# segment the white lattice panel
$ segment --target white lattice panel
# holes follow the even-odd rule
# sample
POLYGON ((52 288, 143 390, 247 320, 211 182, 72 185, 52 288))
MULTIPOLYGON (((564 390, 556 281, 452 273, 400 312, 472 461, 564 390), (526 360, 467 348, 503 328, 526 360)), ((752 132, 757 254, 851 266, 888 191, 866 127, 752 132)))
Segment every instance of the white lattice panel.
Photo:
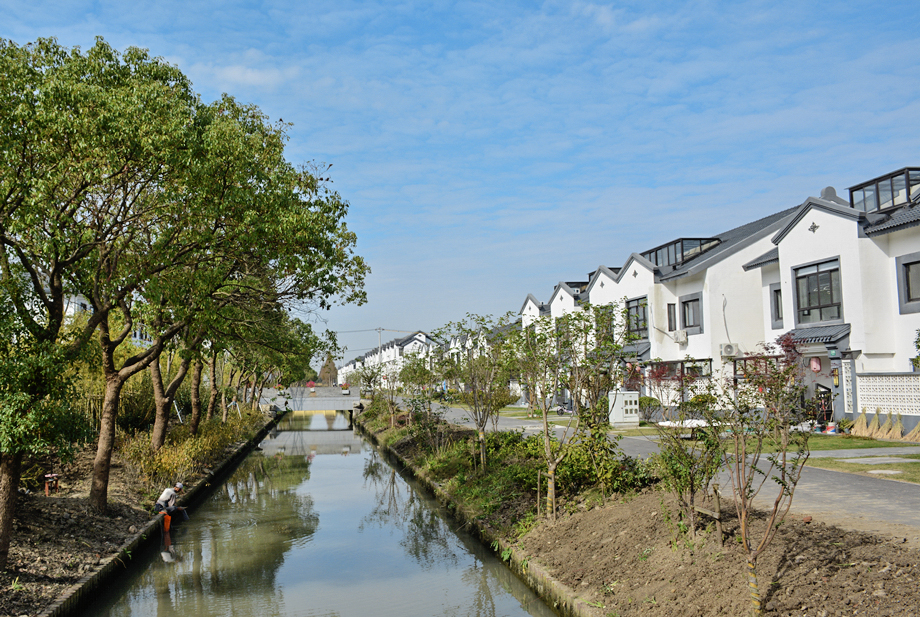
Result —
POLYGON ((920 415, 920 374, 895 374, 891 375, 857 375, 857 395, 860 411, 865 410, 871 413, 879 408, 883 412, 899 413, 903 415, 920 415))
POLYGON ((842 365, 844 399, 845 403, 845 412, 850 414, 854 413, 852 391, 852 381, 851 362, 845 361, 842 365))

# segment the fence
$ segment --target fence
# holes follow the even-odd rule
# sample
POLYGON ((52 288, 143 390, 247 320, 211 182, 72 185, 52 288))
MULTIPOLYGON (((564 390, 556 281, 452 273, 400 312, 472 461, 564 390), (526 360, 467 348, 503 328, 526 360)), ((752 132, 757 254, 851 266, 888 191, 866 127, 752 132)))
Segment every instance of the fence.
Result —
POLYGON ((894 373, 854 374, 851 363, 844 361, 843 366, 843 388, 845 400, 845 412, 859 414, 863 410, 874 411, 879 408, 884 412, 898 414, 905 416, 920 416, 920 373, 894 373))

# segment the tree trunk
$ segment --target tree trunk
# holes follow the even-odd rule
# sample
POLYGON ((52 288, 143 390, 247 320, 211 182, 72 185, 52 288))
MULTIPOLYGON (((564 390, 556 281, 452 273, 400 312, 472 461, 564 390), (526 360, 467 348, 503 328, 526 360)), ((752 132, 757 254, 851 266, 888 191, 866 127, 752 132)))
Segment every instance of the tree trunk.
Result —
POLYGON ((270 379, 272 379, 272 375, 266 375, 261 381, 259 385, 258 393, 255 399, 255 409, 260 411, 261 407, 260 406, 265 385, 267 384, 270 379))
POLYGON ((158 360, 154 360, 149 366, 153 385, 154 397, 156 408, 156 415, 151 437, 151 447, 155 451, 163 446, 167 432, 171 407, 175 394, 188 372, 191 362, 191 358, 182 358, 177 374, 168 387, 164 388, 158 360))
POLYGON ((12 534, 13 521, 21 472, 21 465, 23 457, 22 453, 11 454, 1 453, 0 458, 0 570, 5 570, 7 566, 12 534))
POLYGON ((751 600, 753 609, 753 614, 757 617, 763 614, 762 601, 759 589, 756 567, 756 561, 754 557, 749 556, 747 563, 747 570, 751 600))
POLYGON ((217 384, 217 371, 216 352, 212 352, 209 363, 210 385, 210 395, 207 409, 206 420, 210 421, 213 418, 220 389, 217 384))
POLYGON ((546 474, 547 482, 547 501, 546 503, 547 513, 552 521, 556 521, 556 486, 555 465, 549 467, 546 474))
POLYGON ((191 383, 191 407, 192 409, 189 428, 192 435, 196 435, 201 418, 201 413, 202 407, 200 393, 201 378, 203 369, 203 363, 200 358, 196 358, 193 364, 191 383))
MULTIPOLYGON (((221 398, 222 418, 222 423, 226 423, 228 419, 228 407, 226 399, 226 391, 223 389, 221 389, 220 400, 221 398)), ((229 375, 228 383, 232 388, 235 374, 235 369, 231 368, 229 375)))
POLYGON ((93 475, 89 497, 89 505, 98 512, 104 512, 107 506, 107 492, 111 461, 115 443, 116 423, 120 394, 126 378, 121 377, 118 373, 106 375, 106 385, 103 402, 99 438, 93 468, 93 475))
POLYGON ((481 468, 484 470, 486 467, 486 451, 485 436, 485 432, 483 428, 479 428, 478 433, 479 446, 480 454, 480 458, 481 468))
POLYGON ((247 388, 248 398, 244 395, 244 403, 247 401, 250 407, 254 407, 255 403, 255 396, 257 385, 257 372, 253 370, 251 381, 251 388, 247 388))

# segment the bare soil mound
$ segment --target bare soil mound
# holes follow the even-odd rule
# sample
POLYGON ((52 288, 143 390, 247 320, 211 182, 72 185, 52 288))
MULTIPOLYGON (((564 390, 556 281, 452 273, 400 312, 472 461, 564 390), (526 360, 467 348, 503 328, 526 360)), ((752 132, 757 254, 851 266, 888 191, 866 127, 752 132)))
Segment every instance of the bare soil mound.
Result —
MULTIPOLYGON (((749 591, 743 568, 746 559, 736 538, 737 524, 732 512, 724 512, 726 540, 722 546, 711 526, 698 536, 697 542, 674 541, 673 513, 677 510, 670 496, 648 490, 632 498, 562 518, 554 524, 545 523, 531 531, 521 543, 526 556, 544 565, 554 577, 574 589, 604 616, 659 615, 677 616, 746 615, 751 611, 749 591)), ((908 548, 903 538, 885 539, 861 532, 847 531, 819 522, 805 523, 801 517, 789 517, 757 565, 767 615, 825 616, 842 615, 920 615, 920 569, 917 550, 908 548)))

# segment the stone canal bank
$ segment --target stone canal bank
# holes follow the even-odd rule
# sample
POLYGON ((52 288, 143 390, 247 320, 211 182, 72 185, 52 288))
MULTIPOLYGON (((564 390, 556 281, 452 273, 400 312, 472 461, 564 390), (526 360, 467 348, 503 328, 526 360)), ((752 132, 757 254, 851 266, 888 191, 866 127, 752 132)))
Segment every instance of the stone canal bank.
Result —
MULTIPOLYGON (((159 542, 162 515, 152 516, 151 505, 137 490, 134 482, 117 456, 113 460, 109 484, 109 509, 105 515, 95 514, 86 503, 95 449, 87 449, 77 454, 74 462, 60 470, 59 492, 49 497, 39 493, 19 494, 8 570, 0 572, 0 616, 40 615, 50 617, 61 617, 78 614, 83 603, 94 591, 130 566, 131 556, 144 548, 147 542, 159 542)), ((263 440, 277 421, 268 419, 254 437, 245 442, 239 442, 228 448, 226 458, 208 474, 196 479, 186 479, 189 487, 181 502, 192 508, 206 498, 231 470, 263 440)))
MULTIPOLYGON (((412 443, 398 442, 379 447, 453 511, 458 523, 472 528, 484 543, 509 562, 511 569, 562 614, 595 617, 750 615, 750 594, 743 572, 744 556, 736 539, 737 524, 730 507, 723 506, 725 541, 721 544, 711 526, 694 541, 675 541, 675 504, 668 494, 652 489, 608 499, 604 505, 571 504, 555 523, 541 523, 521 537, 497 534, 496 528, 507 528, 507 522, 472 517, 440 483, 434 482, 411 460, 412 443)), ((841 529, 813 517, 789 516, 758 564, 766 615, 799 616, 867 615, 920 616, 920 553, 903 538, 841 529)), ((533 506, 536 496, 523 490, 516 499, 525 501, 518 510, 533 506)), ((357 426, 366 431, 359 416, 357 426)), ((379 443, 375 435, 367 434, 372 441, 379 443)))

